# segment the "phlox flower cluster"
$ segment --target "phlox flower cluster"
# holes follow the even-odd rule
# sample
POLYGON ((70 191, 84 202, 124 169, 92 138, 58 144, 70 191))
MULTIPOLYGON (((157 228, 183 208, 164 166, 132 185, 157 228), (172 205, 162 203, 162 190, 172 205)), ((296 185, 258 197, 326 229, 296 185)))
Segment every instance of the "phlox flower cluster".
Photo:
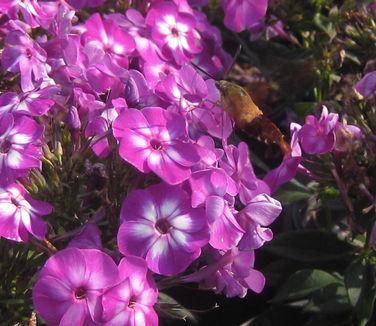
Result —
MULTIPOLYGON (((104 4, 105 0, 91 1, 78 0, 54 1, 21 0, 0 3, 1 16, 0 35, 4 42, 1 63, 4 74, 19 77, 19 86, 0 95, 0 236, 14 241, 27 241, 30 234, 41 241, 47 236, 48 224, 40 217, 53 212, 50 204, 32 199, 21 184, 28 185, 30 169, 41 170, 42 155, 53 147, 58 128, 69 130, 72 150, 76 153, 83 149, 81 141, 85 138, 95 156, 103 162, 112 155, 120 155, 123 167, 136 170, 141 175, 155 175, 153 184, 131 191, 121 203, 117 241, 118 252, 103 248, 96 224, 85 224, 68 246, 50 257, 40 272, 33 290, 33 301, 36 310, 47 323, 55 325, 158 325, 158 317, 153 307, 157 301, 158 291, 154 276, 174 276, 182 282, 197 282, 199 286, 229 296, 245 297, 248 288, 258 293, 264 289, 265 277, 254 268, 255 250, 272 239, 273 234, 269 227, 281 212, 281 204, 270 196, 280 185, 291 179, 300 168, 303 160, 301 148, 308 154, 322 154, 335 149, 340 150, 336 142, 338 130, 350 128, 338 122, 338 115, 331 113, 324 107, 320 119, 310 115, 303 126, 294 125, 292 131, 292 153, 286 156, 280 166, 260 180, 254 173, 246 143, 230 144, 229 138, 233 131, 233 123, 220 104, 221 95, 213 79, 201 75, 190 63, 194 63, 219 79, 230 65, 231 57, 223 50, 220 31, 208 23, 205 15, 193 7, 203 5, 207 1, 146 1, 142 7, 147 10, 129 9, 123 13, 93 14, 81 22, 75 10, 104 4), (33 38, 32 28, 37 28, 39 35, 33 38)), ((237 32, 265 16, 267 1, 230 1, 222 1, 226 13, 225 24, 237 32)))

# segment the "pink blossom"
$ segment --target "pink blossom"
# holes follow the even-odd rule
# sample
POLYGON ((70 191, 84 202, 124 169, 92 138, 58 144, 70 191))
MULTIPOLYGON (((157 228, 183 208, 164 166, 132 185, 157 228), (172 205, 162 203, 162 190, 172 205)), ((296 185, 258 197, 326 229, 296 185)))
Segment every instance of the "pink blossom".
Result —
POLYGON ((29 92, 25 92, 20 94, 13 92, 8 92, 0 95, 0 114, 4 113, 9 112, 16 114, 23 114, 33 116, 40 116, 48 112, 54 103, 54 101, 50 98, 59 91, 59 87, 50 85, 41 89, 35 89, 29 92))
POLYGON ((128 69, 128 60, 127 56, 135 49, 135 40, 113 20, 109 19, 103 20, 99 14, 95 13, 85 22, 86 31, 82 37, 85 47, 93 50, 91 51, 102 51, 102 57, 106 53, 110 55, 111 59, 115 61, 120 66, 128 69))
POLYGON ((225 156, 220 162, 220 167, 224 169, 230 177, 231 176, 237 185, 240 201, 245 205, 254 197, 259 194, 262 193, 270 194, 269 186, 263 181, 257 178, 254 173, 253 168, 249 159, 249 152, 247 144, 242 142, 236 147, 232 145, 225 146, 225 156))
POLYGON ((280 202, 265 194, 259 194, 250 201, 247 206, 240 211, 238 217, 239 222, 245 231, 245 233, 240 241, 238 246, 239 250, 248 250, 260 248, 263 245, 265 241, 269 241, 272 239, 273 235, 272 231, 265 227, 272 223, 278 216, 281 213, 282 209, 280 202))
POLYGON ((152 31, 152 38, 155 43, 161 47, 163 55, 174 60, 177 64, 181 65, 189 61, 193 54, 201 52, 202 48, 200 44, 200 35, 195 28, 196 22, 195 17, 189 13, 185 12, 180 12, 175 4, 171 2, 162 1, 153 6, 148 12, 145 21, 147 25, 151 27, 152 31))
POLYGON ((156 303, 158 296, 158 291, 155 283, 150 273, 144 260, 138 257, 132 256, 127 256, 121 260, 118 268, 119 270, 120 282, 114 287, 105 292, 103 298, 103 312, 104 326, 158 326, 158 316, 152 306, 156 303))
POLYGON ((92 223, 85 223, 70 242, 68 245, 68 248, 92 249, 97 249, 102 250, 103 248, 100 233, 100 231, 96 224, 92 223))
POLYGON ((244 233, 235 216, 236 212, 232 206, 234 202, 234 197, 237 193, 237 189, 234 181, 221 169, 213 168, 200 171, 194 172, 189 180, 192 191, 192 207, 198 207, 204 204, 210 228, 210 245, 217 249, 227 250, 237 245, 239 241, 244 233))
POLYGON ((0 179, 0 186, 4 186, 12 182, 14 182, 17 177, 26 174, 28 169, 41 167, 40 159, 42 156, 40 138, 44 130, 44 126, 39 125, 29 117, 23 116, 14 117, 11 113, 0 115, 0 172, 2 177, 0 179))
POLYGON ((298 137, 301 126, 295 123, 291 123, 290 128, 291 133, 291 137, 290 146, 292 150, 289 154, 285 155, 280 165, 276 168, 272 170, 267 173, 263 180, 267 183, 270 189, 271 193, 273 193, 283 184, 294 178, 296 174, 299 170, 304 173, 309 174, 308 170, 300 164, 303 160, 302 153, 300 146, 298 137))
POLYGON ((195 145, 186 141, 187 135, 186 135, 184 118, 178 114, 167 111, 159 107, 146 107, 141 110, 129 109, 120 114, 113 124, 113 131, 114 135, 120 142, 119 152, 121 157, 133 165, 144 173, 152 171, 169 184, 178 184, 189 178, 191 174, 191 167, 200 160, 195 145))
POLYGON ((334 113, 329 113, 327 107, 323 105, 321 115, 319 119, 312 115, 308 115, 305 120, 305 123, 299 131, 298 136, 304 151, 309 154, 324 154, 332 150, 335 144, 335 127, 337 123, 338 119, 338 114, 334 113))
POLYGON ((250 27, 259 20, 265 16, 268 4, 268 0, 222 0, 222 4, 225 14, 224 23, 226 27, 236 32, 240 32, 250 27))
POLYGON ((21 13, 24 20, 27 24, 34 28, 40 26, 46 29, 48 28, 56 13, 58 9, 58 1, 53 1, 45 2, 34 0, 1 0, 0 7, 0 12, 5 12, 11 19, 15 20, 19 18, 17 13, 21 13))
POLYGON ((52 209, 51 205, 45 202, 34 200, 27 194, 25 189, 19 185, 15 184, 11 184, 4 188, 0 188, 0 236, 15 241, 28 241, 29 237, 28 232, 36 238, 40 240, 44 239, 47 228, 46 222, 41 219, 39 215, 47 215, 51 213, 52 209))
POLYGON ((23 91, 29 91, 35 88, 33 82, 43 79, 49 79, 47 72, 47 67, 46 63, 47 55, 45 51, 40 47, 38 43, 32 40, 28 35, 17 30, 9 33, 5 39, 5 46, 1 57, 1 61, 3 69, 8 71, 21 73, 21 87, 23 91))
POLYGON ((376 71, 372 71, 372 72, 367 73, 360 81, 356 83, 354 87, 358 94, 365 98, 369 98, 373 97, 376 93, 376 71))
POLYGON ((102 305, 101 301, 104 290, 114 285, 118 277, 118 272, 117 267, 113 260, 106 254, 96 249, 85 249, 69 248, 60 251, 48 259, 46 263, 40 272, 38 279, 33 289, 33 302, 36 310, 47 323, 52 325, 67 326, 84 326, 93 325, 97 322, 101 322, 102 312, 102 305))
POLYGON ((201 248, 208 242, 209 238, 207 221, 204 209, 191 207, 189 195, 178 186, 170 186, 163 183, 141 190, 137 190, 129 194, 124 201, 121 210, 121 224, 118 234, 118 245, 121 252, 127 255, 135 255, 145 259, 149 269, 159 274, 171 276, 183 271, 196 259, 200 256, 201 248))
POLYGON ((184 282, 199 282, 201 288, 207 289, 211 289, 216 293, 223 293, 228 297, 232 297, 236 296, 243 297, 247 294, 247 290, 250 289, 259 294, 263 290, 265 283, 265 278, 261 272, 253 268, 255 256, 253 250, 245 251, 239 251, 236 247, 226 252, 214 250, 210 250, 209 252, 212 258, 212 262, 198 271, 183 278, 184 282))

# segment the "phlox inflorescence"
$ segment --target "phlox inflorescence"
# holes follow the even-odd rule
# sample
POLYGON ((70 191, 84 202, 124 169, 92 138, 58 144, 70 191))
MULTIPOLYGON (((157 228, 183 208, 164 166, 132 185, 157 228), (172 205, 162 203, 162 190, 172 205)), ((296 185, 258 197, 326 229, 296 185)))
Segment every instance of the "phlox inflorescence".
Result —
MULTIPOLYGON (((270 196, 280 185, 294 177, 303 159, 301 148, 308 154, 323 154, 336 149, 336 132, 349 126, 339 125, 338 115, 331 113, 324 107, 320 120, 310 115, 303 126, 295 125, 292 130, 291 153, 287 154, 280 166, 261 179, 255 175, 246 143, 230 144, 229 138, 233 131, 233 122, 219 104, 221 94, 212 79, 200 74, 190 63, 194 62, 220 78, 230 64, 231 58, 223 49, 220 33, 195 6, 204 5, 206 1, 140 1, 144 10, 128 9, 125 13, 95 14, 80 22, 76 10, 89 6, 105 5, 105 1, 61 1, 43 2, 23 0, 24 8, 15 1, 0 6, 6 18, 0 28, 0 35, 5 35, 1 62, 4 72, 19 73, 22 93, 12 90, 0 95, 0 236, 11 240, 28 241, 29 234, 42 241, 48 236, 48 223, 39 216, 51 214, 51 204, 33 199, 26 192, 33 180, 29 172, 44 173, 41 162, 54 158, 62 168, 73 169, 76 163, 69 165, 61 164, 61 132, 68 129, 72 160, 79 160, 90 147, 93 151, 92 160, 110 169, 130 171, 146 182, 136 185, 141 187, 127 192, 121 203, 111 203, 121 209, 117 234, 112 234, 112 239, 117 239, 117 249, 110 250, 101 245, 99 232, 95 224, 87 223, 65 237, 75 236, 67 247, 51 256, 40 271, 33 292, 33 302, 36 310, 47 323, 57 325, 158 325, 158 317, 153 307, 157 303, 158 285, 154 279, 155 275, 176 277, 179 282, 197 282, 202 287, 230 297, 237 296, 244 297, 249 289, 259 293, 265 285, 265 277, 254 268, 255 251, 274 236, 269 226, 281 213, 281 204, 270 196), (30 27, 41 27, 42 35, 35 39, 31 38, 30 27), (17 20, 19 10, 24 20, 17 20)), ((223 1, 226 25, 236 31, 251 27, 242 18, 231 24, 231 18, 242 9, 245 16, 250 11, 255 22, 265 15, 267 1, 234 1, 223 1)), ((58 223, 59 216, 54 216, 54 223, 58 223)))

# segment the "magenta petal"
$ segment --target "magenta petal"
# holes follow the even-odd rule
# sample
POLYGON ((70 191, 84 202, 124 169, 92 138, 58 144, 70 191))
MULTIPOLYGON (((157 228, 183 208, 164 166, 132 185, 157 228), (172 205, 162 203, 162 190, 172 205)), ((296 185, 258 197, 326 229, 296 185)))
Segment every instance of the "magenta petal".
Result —
POLYGON ((84 261, 84 257, 80 250, 74 248, 70 248, 58 252, 53 256, 49 258, 40 274, 40 277, 50 275, 63 280, 67 279, 72 287, 78 287, 82 285, 82 280, 85 279, 86 267, 82 262, 84 261))
POLYGON ((115 138, 119 139, 123 137, 123 133, 124 129, 132 129, 137 130, 137 132, 145 136, 150 136, 149 125, 148 121, 140 110, 132 109, 127 109, 117 117, 113 123, 113 131, 115 138))
POLYGON ((16 144, 27 144, 32 142, 39 138, 42 134, 44 130, 44 127, 37 124, 34 120, 30 118, 25 116, 21 116, 20 118, 16 119, 15 124, 9 136, 9 141, 16 144))
POLYGON ((254 269, 250 269, 249 272, 249 276, 246 278, 244 280, 248 287, 249 288, 252 290, 257 293, 261 293, 265 285, 265 279, 264 275, 260 272, 254 269))
POLYGON ((101 289, 107 287, 111 285, 116 281, 118 272, 117 271, 117 267, 115 263, 110 256, 106 254, 99 250, 93 249, 87 249, 85 252, 85 262, 86 266, 87 274, 85 278, 87 283, 90 287, 90 289, 101 289))
POLYGON ((244 213, 248 215, 253 221, 263 226, 267 226, 271 224, 276 218, 280 213, 282 209, 280 202, 265 194, 261 194, 252 199, 252 201, 243 209, 244 213))
POLYGON ((19 233, 20 219, 17 215, 12 216, 14 215, 6 216, 2 215, 0 218, 0 236, 1 236, 7 239, 16 241, 21 242, 19 241, 24 241, 24 237, 21 237, 19 233))
POLYGON ((186 252, 180 248, 178 244, 172 239, 159 238, 153 245, 150 249, 147 254, 146 259, 149 269, 159 274, 168 276, 172 276, 177 274, 183 271, 200 255, 201 251, 200 249, 190 253, 186 252))
POLYGON ((237 245, 244 233, 244 232, 238 224, 232 222, 230 216, 233 215, 229 212, 226 213, 228 214, 224 214, 217 218, 211 226, 211 237, 209 242, 214 248, 222 250, 228 250, 232 248, 237 245))
POLYGON ((61 318, 68 309, 72 303, 73 299, 73 293, 72 289, 68 288, 64 282, 64 281, 57 279, 53 277, 47 276, 37 282, 33 289, 33 301, 36 311, 41 314, 46 322, 54 325, 59 324, 61 318))
POLYGON ((51 213, 52 211, 52 206, 48 203, 40 201, 35 200, 29 196, 26 195, 25 197, 32 207, 31 210, 36 213, 40 215, 47 215, 51 213))
POLYGON ((77 303, 71 305, 65 313, 60 321, 59 326, 73 326, 71 325, 79 326, 83 326, 87 317, 87 312, 86 303, 87 302, 84 301, 77 303))
MULTIPOLYGON (((32 155, 27 155, 27 147, 26 150, 22 146, 21 148, 14 146, 12 146, 8 153, 6 157, 6 163, 10 168, 18 170, 18 169, 22 169, 39 168, 41 163, 39 159, 39 154, 37 157, 32 155)), ((33 151, 34 151, 32 147, 29 148, 33 151)))
POLYGON ((143 136, 130 129, 125 129, 122 133, 122 137, 120 143, 119 153, 121 157, 133 165, 141 171, 145 173, 151 171, 147 164, 147 160, 151 153, 148 140, 143 136))
POLYGON ((189 178, 191 174, 190 168, 185 167, 181 165, 170 159, 170 157, 165 154, 154 151, 148 158, 148 165, 150 169, 166 182, 169 184, 174 185, 181 183, 189 178))
POLYGON ((156 241, 154 229, 151 224, 147 223, 143 223, 139 221, 130 221, 122 223, 119 229, 117 237, 118 246, 120 251, 124 254, 137 255, 135 256, 145 257, 148 251, 154 243, 156 241))
POLYGON ((173 160, 183 166, 189 167, 192 166, 197 163, 200 159, 200 158, 194 145, 192 144, 185 143, 179 142, 175 142, 170 145, 166 147, 165 151, 168 156, 173 160))
POLYGON ((30 233, 36 238, 40 240, 43 240, 47 231, 47 224, 43 219, 36 215, 32 216, 33 215, 26 214, 26 212, 23 213, 22 220, 23 224, 29 233, 30 233))
POLYGON ((366 98, 371 96, 375 94, 376 92, 376 71, 372 71, 372 72, 367 73, 354 87, 356 91, 364 97, 366 98))
POLYGON ((121 212, 121 221, 130 221, 134 220, 145 219, 145 223, 149 222, 154 223, 157 219, 157 210, 155 206, 155 201, 154 196, 151 195, 150 191, 140 190, 135 190, 128 195, 125 199, 122 205, 121 212))
MULTIPOLYGON (((102 316, 102 289, 101 289, 95 293, 95 291, 88 290, 86 301, 88 310, 92 320, 99 323, 102 316)), ((114 262, 112 260, 111 265, 115 266, 115 269, 106 271, 101 275, 104 276, 110 276, 112 279, 110 283, 106 283, 108 284, 104 287, 107 287, 115 284, 115 280, 117 279, 117 275, 118 271, 116 266, 114 262)))

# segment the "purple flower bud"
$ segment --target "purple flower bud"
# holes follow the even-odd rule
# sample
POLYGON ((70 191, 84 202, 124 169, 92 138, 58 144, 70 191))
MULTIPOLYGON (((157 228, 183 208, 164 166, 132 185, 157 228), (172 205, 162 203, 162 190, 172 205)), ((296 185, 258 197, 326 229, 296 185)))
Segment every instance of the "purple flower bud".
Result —
POLYGON ((69 109, 66 119, 66 123, 69 129, 72 130, 79 130, 81 127, 81 123, 77 108, 75 106, 71 106, 69 109))

